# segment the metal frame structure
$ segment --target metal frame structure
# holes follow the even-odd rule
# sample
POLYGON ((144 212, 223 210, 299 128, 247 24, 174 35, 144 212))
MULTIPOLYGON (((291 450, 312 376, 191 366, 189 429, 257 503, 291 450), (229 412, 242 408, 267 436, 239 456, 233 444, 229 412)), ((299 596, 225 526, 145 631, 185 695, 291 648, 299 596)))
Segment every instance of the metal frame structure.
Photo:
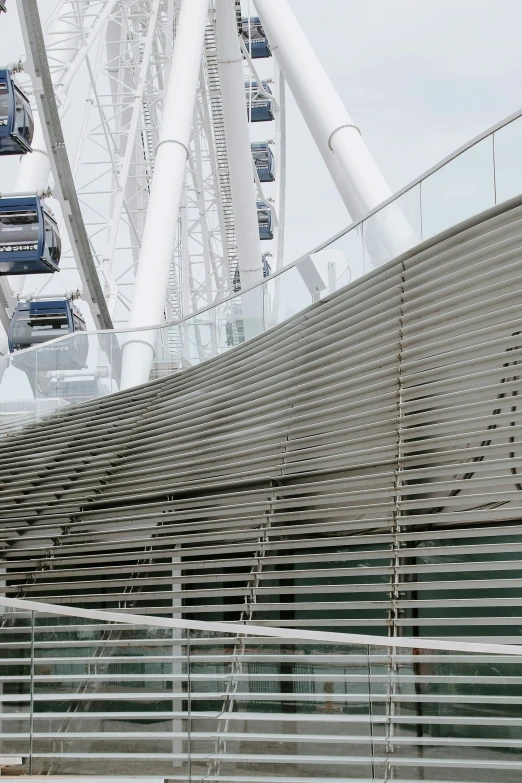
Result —
POLYGON ((24 771, 48 774, 128 765, 133 776, 145 764, 164 779, 247 783, 420 780, 456 775, 498 783, 519 779, 522 768, 520 660, 522 516, 521 388, 522 195, 500 197, 495 128, 485 148, 491 173, 489 209, 424 234, 429 173, 415 184, 421 233, 413 234, 399 195, 393 198, 284 0, 256 0, 277 64, 274 76, 275 138, 281 177, 276 198, 266 199, 247 150, 248 126, 243 77, 263 84, 245 41, 237 42, 238 2, 223 0, 60 0, 49 20, 50 62, 46 60, 35 0, 22 0, 28 61, 47 154, 34 158, 30 188, 47 188, 50 169, 75 258, 98 325, 129 310, 130 329, 78 334, 0 360, 19 385, 22 371, 35 391, 34 419, 43 421, 0 438, 0 521, 2 556, 0 643, 3 665, 0 699, 3 740, 28 749, 24 771), (362 218, 345 233, 378 269, 346 286, 329 273, 327 286, 308 255, 284 270, 284 111, 286 78, 348 206, 362 218), (252 217, 256 199, 270 212, 277 255, 273 279, 262 283, 252 217), (59 410, 49 391, 75 382, 105 382, 105 397, 59 410), (65 131, 73 87, 84 79, 85 109, 74 161, 67 160, 65 131), (84 352, 74 373, 64 355, 76 345, 84 352), (278 307, 284 286, 291 313, 278 307), (55 415, 41 418, 44 402, 55 415))
MULTIPOLYGON (((474 147, 487 140, 493 150, 499 148, 499 141, 493 140, 497 132, 509 131, 509 126, 517 121, 522 122, 522 109, 493 125, 447 156, 441 161, 413 180, 391 197, 370 211, 362 220, 352 223, 291 263, 272 271, 271 281, 295 268, 298 272, 302 267, 302 263, 317 253, 331 248, 351 234, 359 236, 364 232, 364 225, 395 202, 399 202, 420 186, 426 185, 432 175, 439 175, 444 168, 465 154, 472 153, 474 147)), ((173 328, 201 316, 208 316, 208 321, 212 321, 211 314, 215 307, 204 306, 184 317, 174 317, 165 323, 159 322, 151 326, 156 330, 173 328)), ((460 224, 450 226, 438 235, 423 241, 423 247, 427 248, 443 239, 451 237, 462 228, 460 224)), ((502 201, 497 199, 495 195, 488 213, 492 217, 501 213, 505 206, 502 201)), ((218 300, 222 305, 230 304, 238 297, 235 292, 218 300)), ((473 227, 480 218, 472 214, 466 221, 466 227, 473 227)), ((492 190, 498 176, 494 165, 492 173, 492 190)), ((408 256, 416 252, 417 246, 405 247, 408 256)), ((122 329, 106 330, 107 335, 122 333, 122 329)), ((97 331, 89 331, 90 335, 104 337, 97 331)), ((125 333, 139 330, 139 326, 132 329, 124 329, 125 333)), ((518 205, 519 199, 516 195, 512 203, 518 205)), ((204 357, 209 358, 215 354, 204 353, 204 357)), ((333 293, 337 288, 337 284, 328 292, 333 293)), ((57 343, 69 338, 58 338, 57 343)), ((254 290, 258 286, 254 286, 249 290, 254 290)), ((175 285, 173 290, 180 290, 175 285)))
MULTIPOLYGON (((274 271, 283 265, 286 179, 284 90, 286 71, 292 76, 303 65, 298 58, 287 57, 283 70, 274 59, 274 135, 277 163, 277 182, 272 197, 266 198, 248 151, 248 114, 245 110, 244 82, 254 80, 261 84, 259 60, 252 61, 246 41, 235 33, 241 25, 241 9, 237 1, 227 0, 229 44, 216 42, 216 23, 225 9, 210 0, 204 42, 201 46, 190 34, 191 49, 202 58, 194 101, 190 135, 184 143, 187 149, 182 195, 178 204, 168 201, 169 221, 176 229, 176 240, 169 243, 170 262, 148 278, 161 293, 162 305, 154 304, 151 294, 139 305, 141 285, 135 286, 155 169, 162 123, 167 138, 172 120, 163 118, 167 85, 176 75, 172 65, 182 0, 58 0, 45 26, 48 66, 41 35, 37 46, 30 15, 37 19, 37 0, 24 0, 22 22, 26 43, 39 72, 47 67, 44 90, 35 83, 39 112, 44 118, 45 135, 36 126, 39 146, 49 146, 55 183, 53 194, 64 206, 63 226, 71 224, 70 249, 65 248, 62 272, 66 292, 77 290, 73 271, 78 266, 84 294, 99 326, 127 324, 145 326, 163 318, 179 318, 217 302, 237 288, 238 275, 243 289, 262 276, 261 250, 257 234, 255 201, 264 202, 270 210, 274 238, 269 255, 275 256, 274 271), (80 108, 81 128, 76 127, 75 154, 66 175, 62 170, 67 158, 57 110, 70 136, 69 107, 80 108), (242 156, 236 138, 226 138, 241 128, 242 156)), ((36 288, 22 278, 3 288, 6 305, 12 310, 20 296, 49 296, 54 289, 51 277, 36 288)), ((33 167, 32 182, 46 180, 44 155, 33 167)), ((343 145, 328 166, 342 180, 343 145)), ((375 203, 383 199, 381 191, 373 187, 367 170, 360 172, 375 203)), ((316 101, 305 118, 311 127, 323 109, 316 101)), ((203 355, 209 347, 198 330, 193 338, 203 355)), ((321 85, 333 94, 327 76, 321 71, 321 85)), ((277 24, 271 19, 275 37, 271 48, 277 53, 277 24)), ((289 14, 284 1, 277 13, 289 14)), ((165 358, 172 353, 173 345, 165 346, 165 358)), ((157 360, 161 362, 162 346, 157 346, 157 360)), ((145 365, 139 378, 149 375, 145 365)), ((260 5, 263 14, 272 13, 260 5)), ((215 344, 217 332, 209 340, 215 344)), ((296 21, 296 32, 303 38, 296 21)))
POLYGON ((369 645, 390 650, 431 650, 477 654, 512 656, 522 656, 522 645, 475 642, 470 642, 421 637, 385 637, 373 634, 358 634, 308 630, 296 628, 272 627, 265 625, 256 625, 250 622, 221 622, 203 621, 117 611, 87 609, 77 606, 70 607, 54 603, 4 597, 0 596, 0 606, 9 610, 31 612, 57 616, 131 625, 145 627, 189 630, 220 634, 230 634, 234 637, 259 637, 276 638, 281 640, 356 646, 369 645))

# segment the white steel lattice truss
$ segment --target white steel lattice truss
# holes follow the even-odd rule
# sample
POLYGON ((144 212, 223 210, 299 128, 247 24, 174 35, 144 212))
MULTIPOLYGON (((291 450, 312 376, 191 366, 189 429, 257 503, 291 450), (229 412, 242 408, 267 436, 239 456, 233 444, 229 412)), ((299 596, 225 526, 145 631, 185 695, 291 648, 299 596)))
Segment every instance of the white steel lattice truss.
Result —
MULTIPOLYGON (((44 28, 48 58, 69 149, 74 178, 92 251, 115 327, 127 323, 153 173, 163 101, 175 37, 179 0, 60 0, 44 28)), ((165 315, 169 321, 210 305, 231 292, 238 261, 218 73, 214 24, 214 1, 210 4, 182 206, 178 218, 178 242, 172 261, 165 315)), ((72 253, 64 248, 60 275, 29 279, 25 294, 49 296, 57 289, 73 292, 78 286, 72 253)), ((202 326, 189 335, 201 357, 214 354, 217 335, 225 325, 202 326)), ((179 336, 173 334, 168 345, 162 346, 165 361, 179 353, 179 336)), ((260 78, 245 50, 245 80, 260 78)), ((256 175, 258 199, 264 197, 256 175)), ((273 204, 277 246, 277 215, 273 204)))

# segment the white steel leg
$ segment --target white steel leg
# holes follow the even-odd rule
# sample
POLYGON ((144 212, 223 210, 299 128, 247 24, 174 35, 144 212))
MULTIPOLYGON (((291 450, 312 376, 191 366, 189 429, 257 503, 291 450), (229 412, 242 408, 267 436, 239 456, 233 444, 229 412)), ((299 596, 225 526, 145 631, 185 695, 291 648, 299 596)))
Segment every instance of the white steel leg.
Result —
MULTIPOLYGON (((391 191, 362 138, 360 131, 348 113, 286 0, 256 0, 256 6, 276 57, 304 118, 331 173, 348 210, 354 220, 360 220, 371 210, 392 195, 391 191)), ((381 237, 390 254, 394 255, 410 247, 414 241, 411 228, 398 208, 395 214, 382 222, 381 237)))
MULTIPOLYGON (((170 75, 166 95, 149 201, 129 322, 130 328, 157 324, 162 322, 169 281, 170 265, 176 242, 177 220, 184 182, 191 130, 208 10, 208 0, 183 0, 181 7, 170 75)), ((154 355, 155 329, 137 334, 126 343, 123 354, 122 389, 148 381, 154 355)))

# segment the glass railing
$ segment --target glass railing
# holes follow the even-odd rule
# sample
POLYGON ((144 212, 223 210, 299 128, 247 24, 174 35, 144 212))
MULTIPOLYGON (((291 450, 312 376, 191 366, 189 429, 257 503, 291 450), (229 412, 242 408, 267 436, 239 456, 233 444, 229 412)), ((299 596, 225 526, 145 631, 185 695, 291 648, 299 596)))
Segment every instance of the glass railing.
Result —
MULTIPOLYGON (((522 676, 520 647, 453 645, 454 650, 430 648, 430 640, 379 640, 361 644, 341 640, 350 635, 307 632, 269 628, 248 631, 246 626, 224 624, 230 631, 212 630, 217 624, 200 622, 198 629, 177 627, 173 604, 162 619, 126 616, 123 623, 102 612, 59 613, 0 607, 1 757, 11 757, 11 774, 137 776, 183 781, 345 781, 434 780, 514 783, 522 773, 522 676)), ((182 620, 180 625, 199 625, 182 620)))
MULTIPOLYGON (((355 279, 447 229, 487 209, 522 193, 522 111, 471 142, 372 212, 363 220, 330 239, 313 252, 275 273, 261 283, 181 320, 155 327, 155 355, 150 380, 168 375, 217 356, 281 323, 320 299, 334 293, 355 279)), ((0 358, 0 431, 38 419, 60 408, 112 393, 120 389, 123 345, 130 340, 140 340, 140 329, 77 334, 0 358)), ((141 332, 149 340, 150 328, 141 332)))

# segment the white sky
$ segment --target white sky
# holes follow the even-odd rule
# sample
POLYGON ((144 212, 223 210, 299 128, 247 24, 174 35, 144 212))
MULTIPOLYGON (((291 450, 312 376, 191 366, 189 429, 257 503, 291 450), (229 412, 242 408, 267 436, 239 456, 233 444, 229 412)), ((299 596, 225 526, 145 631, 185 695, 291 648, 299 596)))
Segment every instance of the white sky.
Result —
MULTIPOLYGON (((522 102, 522 57, 520 39, 522 27, 522 0, 288 0, 345 104, 393 191, 398 190, 462 144, 519 108, 522 102)), ((347 225, 347 215, 294 104, 290 101, 289 109, 288 196, 288 241, 295 257, 347 225)))
MULTIPOLYGON (((397 190, 463 143, 520 107, 522 96, 522 60, 519 35, 522 29, 522 0, 334 0, 288 0, 327 71, 392 189, 397 190)), ((292 99, 288 96, 288 138, 287 263, 351 222, 292 99)), ((15 9, 16 0, 8 0, 9 13, 0 17, 1 62, 6 63, 18 58, 23 50, 15 9)), ((17 159, 3 160, 0 166, 0 191, 11 187, 17 159)), ((39 0, 43 16, 56 5, 54 0, 39 0)))

